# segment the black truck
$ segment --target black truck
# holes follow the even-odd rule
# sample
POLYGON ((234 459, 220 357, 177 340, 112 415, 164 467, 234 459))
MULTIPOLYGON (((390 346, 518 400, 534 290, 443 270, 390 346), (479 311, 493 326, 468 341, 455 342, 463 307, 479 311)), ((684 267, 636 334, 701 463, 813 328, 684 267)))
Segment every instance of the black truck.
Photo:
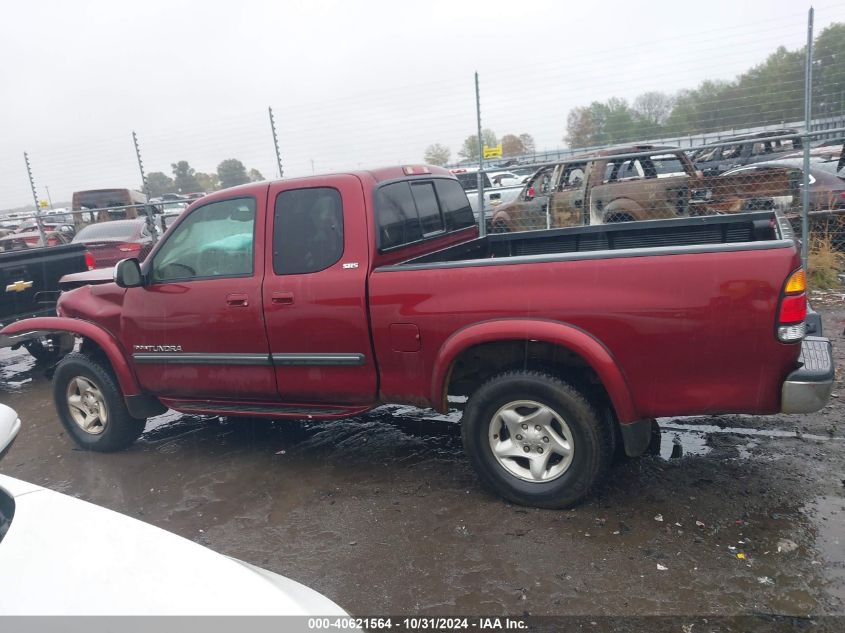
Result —
MULTIPOLYGON (((59 281, 64 275, 93 269, 93 260, 83 244, 71 244, 55 246, 5 250, 0 243, 0 329, 15 321, 36 316, 55 316, 55 308, 59 293, 59 281)), ((73 338, 66 335, 46 335, 42 332, 24 334, 12 337, 0 335, 0 347, 25 348, 40 362, 53 362, 72 349, 73 338)))

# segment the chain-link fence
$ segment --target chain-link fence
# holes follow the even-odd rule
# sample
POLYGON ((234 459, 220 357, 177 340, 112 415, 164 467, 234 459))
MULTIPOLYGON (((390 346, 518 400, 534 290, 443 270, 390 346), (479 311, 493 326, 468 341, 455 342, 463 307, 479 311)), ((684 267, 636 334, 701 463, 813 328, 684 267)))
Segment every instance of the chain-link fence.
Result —
MULTIPOLYGON (((497 232, 523 231, 586 225, 773 210, 793 224, 797 235, 801 235, 801 221, 805 147, 809 156, 809 216, 811 233, 828 233, 836 246, 845 244, 839 217, 845 214, 845 178, 842 140, 832 135, 845 132, 845 127, 806 134, 790 129, 744 135, 687 150, 667 145, 638 144, 593 150, 561 160, 530 166, 531 174, 523 177, 518 170, 503 168, 485 170, 485 214, 488 231, 497 232)), ((467 170, 458 170, 458 179, 471 185, 476 175, 467 170)), ((475 186, 467 194, 479 205, 475 186)))
MULTIPOLYGON (((845 250, 845 228, 839 218, 845 204, 842 154, 845 135, 845 67, 842 63, 845 7, 834 5, 819 8, 828 21, 810 37, 816 48, 800 48, 807 28, 804 10, 691 35, 659 32, 634 44, 597 42, 594 49, 481 70, 479 91, 469 75, 451 75, 446 67, 437 80, 398 80, 387 88, 381 79, 353 94, 326 99, 311 91, 291 93, 269 113, 261 106, 243 116, 216 116, 211 109, 181 119, 175 106, 158 128, 116 138, 112 131, 69 143, 47 137, 33 140, 30 181, 19 155, 0 150, 0 200, 5 207, 41 199, 47 184, 68 215, 67 228, 54 242, 94 222, 148 216, 152 240, 181 211, 146 198, 133 204, 97 203, 95 217, 82 220, 71 193, 110 187, 149 192, 150 197, 206 192, 265 177, 296 176, 357 169, 383 164, 432 162, 449 166, 464 186, 482 228, 493 233, 767 210, 778 211, 801 235, 805 188, 810 233, 804 241, 813 249, 845 250), (745 61, 731 67, 734 80, 710 79, 718 65, 737 58, 745 61), (452 145, 470 132, 457 151, 431 141, 452 139, 452 145), (482 145, 503 157, 484 159, 482 145), (516 132, 497 137, 491 128, 516 132)), ((10 231, 16 219, 0 215, 0 234, 10 231)), ((42 222, 50 234, 62 223, 46 214, 42 222)))

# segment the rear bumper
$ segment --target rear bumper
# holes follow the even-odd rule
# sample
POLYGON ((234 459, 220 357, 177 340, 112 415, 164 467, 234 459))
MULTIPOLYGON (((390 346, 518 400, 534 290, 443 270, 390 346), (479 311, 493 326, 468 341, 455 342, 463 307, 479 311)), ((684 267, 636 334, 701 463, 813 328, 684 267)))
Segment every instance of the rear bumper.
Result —
POLYGON ((811 336, 804 339, 798 361, 801 366, 788 375, 782 386, 781 412, 790 414, 815 412, 823 408, 827 403, 833 388, 835 371, 832 355, 832 347, 828 338, 811 336))

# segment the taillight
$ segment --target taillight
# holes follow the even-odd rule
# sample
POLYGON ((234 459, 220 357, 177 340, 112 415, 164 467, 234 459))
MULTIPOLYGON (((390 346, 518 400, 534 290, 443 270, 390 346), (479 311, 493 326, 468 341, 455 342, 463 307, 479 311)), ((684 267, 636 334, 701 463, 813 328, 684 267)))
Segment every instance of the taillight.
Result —
POLYGON ((802 340, 806 333, 805 320, 807 313, 806 278, 804 270, 800 268, 791 274, 784 285, 779 311, 777 333, 778 339, 783 342, 794 342, 802 340))
POLYGON ((535 190, 533 186, 532 186, 528 188, 527 193, 527 197, 531 198, 535 197, 535 190))
POLYGON ((93 270, 95 267, 95 260, 93 254, 90 252, 86 251, 85 256, 85 262, 88 270, 93 270))
POLYGON ((122 252, 140 252, 142 244, 138 243, 124 243, 118 248, 122 252))

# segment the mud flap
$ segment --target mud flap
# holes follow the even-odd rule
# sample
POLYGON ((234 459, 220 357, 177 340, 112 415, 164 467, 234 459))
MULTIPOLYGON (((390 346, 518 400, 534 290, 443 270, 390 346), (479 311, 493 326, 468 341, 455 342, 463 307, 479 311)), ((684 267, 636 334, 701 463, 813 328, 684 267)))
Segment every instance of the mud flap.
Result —
POLYGON ((620 424, 620 429, 626 455, 630 457, 637 457, 643 455, 648 449, 652 439, 652 431, 653 427, 656 422, 653 418, 645 418, 626 424, 620 424))

